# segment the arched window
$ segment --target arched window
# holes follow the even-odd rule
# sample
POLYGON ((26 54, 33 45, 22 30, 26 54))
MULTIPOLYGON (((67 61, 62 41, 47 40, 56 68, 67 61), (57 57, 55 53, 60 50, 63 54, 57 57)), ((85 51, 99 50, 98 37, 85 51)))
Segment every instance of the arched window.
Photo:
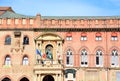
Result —
POLYGON ((96 52, 96 65, 99 66, 103 66, 103 59, 102 52, 99 48, 96 52))
POLYGON ((68 49, 66 57, 66 65, 73 65, 73 55, 71 50, 69 49, 68 49))
POLYGON ((25 56, 23 58, 22 64, 24 65, 28 65, 29 61, 28 62, 28 58, 29 57, 25 56))
POLYGON ((12 81, 10 79, 6 77, 7 78, 5 78, 1 81, 12 81))
POLYGON ((81 66, 87 66, 88 64, 88 58, 87 54, 88 56, 86 49, 83 49, 81 52, 81 66))
POLYGON ((11 43, 11 37, 10 36, 6 36, 5 41, 5 45, 10 45, 11 43))
POLYGON ((26 35, 23 39, 23 43, 24 45, 28 45, 29 43, 29 39, 26 35))
POLYGON ((112 49, 111 60, 111 66, 113 67, 117 67, 119 65, 119 61, 118 52, 115 48, 113 51, 112 49))
POLYGON ((9 55, 8 54, 5 58, 5 65, 11 65, 11 59, 9 55))

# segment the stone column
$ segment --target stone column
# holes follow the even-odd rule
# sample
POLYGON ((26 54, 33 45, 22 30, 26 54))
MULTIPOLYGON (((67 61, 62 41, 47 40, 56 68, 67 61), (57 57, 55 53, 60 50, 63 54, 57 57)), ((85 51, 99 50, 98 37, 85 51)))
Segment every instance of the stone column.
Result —
POLYGON ((37 81, 40 81, 40 75, 38 73, 37 77, 37 81))
POLYGON ((56 78, 55 81, 58 81, 58 74, 56 74, 56 78))
POLYGON ((60 73, 59 75, 60 77, 59 81, 62 81, 62 78, 60 73))
POLYGON ((34 80, 35 81, 37 81, 37 75, 35 75, 34 80))
POLYGON ((43 81, 41 79, 41 73, 39 76, 39 81, 43 81))

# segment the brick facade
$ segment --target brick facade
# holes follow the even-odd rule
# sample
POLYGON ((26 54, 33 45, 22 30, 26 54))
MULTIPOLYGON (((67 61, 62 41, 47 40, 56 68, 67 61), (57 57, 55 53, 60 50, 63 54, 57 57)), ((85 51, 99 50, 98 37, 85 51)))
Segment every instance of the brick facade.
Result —
POLYGON ((38 14, 35 16, 28 16, 15 13, 10 7, 0 7, 0 43, 0 80, 3 81, 49 81, 47 80, 56 81, 117 81, 119 80, 120 70, 120 61, 119 63, 120 57, 119 58, 120 50, 120 46, 119 48, 120 42, 119 40, 120 36, 120 16, 77 16, 79 17, 73 16, 40 16, 42 15, 38 14), (49 50, 52 52, 52 57, 48 58, 47 54, 49 50))

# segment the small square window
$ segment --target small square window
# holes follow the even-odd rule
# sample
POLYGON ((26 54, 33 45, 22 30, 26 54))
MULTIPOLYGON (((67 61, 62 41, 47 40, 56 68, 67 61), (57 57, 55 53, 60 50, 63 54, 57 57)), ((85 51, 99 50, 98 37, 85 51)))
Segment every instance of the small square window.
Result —
POLYGON ((81 40, 84 40, 82 41, 87 40, 87 37, 85 36, 81 36, 81 40))
POLYGON ((72 36, 68 36, 67 35, 66 40, 72 40, 72 36))
POLYGON ((117 36, 111 36, 111 40, 115 41, 118 40, 117 36))
POLYGON ((102 38, 101 36, 96 36, 96 40, 98 41, 103 39, 102 38))

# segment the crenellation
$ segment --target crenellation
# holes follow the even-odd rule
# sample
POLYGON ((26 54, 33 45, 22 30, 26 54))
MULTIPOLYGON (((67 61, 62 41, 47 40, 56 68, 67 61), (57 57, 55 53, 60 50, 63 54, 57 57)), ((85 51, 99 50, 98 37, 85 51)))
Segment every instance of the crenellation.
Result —
POLYGON ((94 20, 90 19, 39 19, 42 18, 38 15, 37 14, 36 18, 0 18, 0 27, 3 28, 7 28, 5 27, 10 28, 24 28, 22 27, 31 28, 32 26, 37 27, 41 27, 39 26, 50 28, 48 27, 52 28, 57 27, 61 27, 59 28, 63 27, 70 28, 68 27, 77 28, 95 28, 93 27, 102 28, 107 28, 105 27, 110 28, 108 27, 113 28, 119 27, 120 23, 120 20, 118 19, 92 19, 94 20))

